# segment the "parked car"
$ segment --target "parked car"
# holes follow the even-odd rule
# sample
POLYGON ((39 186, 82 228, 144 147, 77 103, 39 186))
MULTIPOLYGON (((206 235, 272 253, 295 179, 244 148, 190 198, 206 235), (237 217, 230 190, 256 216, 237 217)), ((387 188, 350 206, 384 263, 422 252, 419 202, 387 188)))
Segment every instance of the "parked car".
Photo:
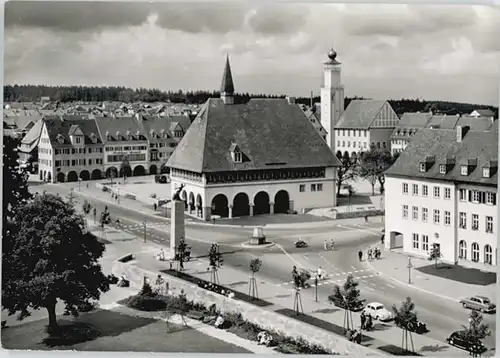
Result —
POLYGON ((477 295, 471 297, 460 300, 460 302, 463 306, 465 308, 469 308, 475 310, 477 310, 484 313, 492 313, 496 312, 496 305, 491 302, 490 299, 484 296, 477 295))
MULTIPOLYGON (((329 296, 329 300, 336 306, 345 309, 345 302, 343 298, 334 295, 330 295, 332 296, 329 296)), ((355 303, 353 309, 352 307, 352 311, 357 312, 363 310, 364 306, 364 299, 361 299, 355 303)))
MULTIPOLYGON (((427 328, 426 324, 419 320, 417 320, 417 322, 415 326, 408 327, 410 328, 408 329, 412 332, 419 334, 421 334, 429 332, 428 328, 427 328)), ((397 326, 401 328, 401 324, 397 323, 396 324, 397 326)))
POLYGON ((449 344, 458 348, 460 348, 473 353, 474 351, 479 354, 484 353, 488 349, 479 341, 471 341, 465 338, 465 331, 455 331, 446 339, 449 344))
POLYGON ((363 311, 366 315, 369 315, 374 319, 382 321, 388 321, 392 319, 393 319, 393 314, 385 308, 383 304, 377 302, 374 302, 367 304, 363 311))

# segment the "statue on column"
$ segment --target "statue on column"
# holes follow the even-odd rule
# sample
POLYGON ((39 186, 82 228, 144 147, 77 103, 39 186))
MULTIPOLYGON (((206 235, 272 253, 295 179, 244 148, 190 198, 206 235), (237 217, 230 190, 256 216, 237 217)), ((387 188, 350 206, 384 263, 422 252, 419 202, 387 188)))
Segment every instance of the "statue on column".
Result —
POLYGON ((185 184, 181 184, 176 190, 172 198, 172 201, 182 201, 180 194, 185 186, 185 184))

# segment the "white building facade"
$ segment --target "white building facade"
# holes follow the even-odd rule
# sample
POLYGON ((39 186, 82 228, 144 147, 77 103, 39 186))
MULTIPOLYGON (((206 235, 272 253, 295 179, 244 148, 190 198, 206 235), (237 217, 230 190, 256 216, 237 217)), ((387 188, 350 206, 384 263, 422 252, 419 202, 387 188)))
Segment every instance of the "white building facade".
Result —
POLYGON ((479 158, 480 154, 485 152, 485 147, 493 148, 487 144, 498 134, 491 132, 469 132, 458 143, 453 141, 454 130, 420 129, 393 167, 386 174, 385 209, 385 228, 386 238, 385 245, 387 249, 401 248, 403 252, 422 257, 429 257, 433 245, 437 245, 441 253, 442 262, 493 271, 497 263, 497 239, 498 218, 496 174, 498 169, 497 155, 490 150, 489 159, 479 158), (450 143, 450 151, 458 155, 452 159, 449 154, 439 153, 438 148, 442 148, 441 142, 450 143), (471 143, 477 143, 477 152, 470 150, 471 143), (434 134, 428 131, 439 132, 434 134), (465 141, 467 145, 461 146, 465 141))

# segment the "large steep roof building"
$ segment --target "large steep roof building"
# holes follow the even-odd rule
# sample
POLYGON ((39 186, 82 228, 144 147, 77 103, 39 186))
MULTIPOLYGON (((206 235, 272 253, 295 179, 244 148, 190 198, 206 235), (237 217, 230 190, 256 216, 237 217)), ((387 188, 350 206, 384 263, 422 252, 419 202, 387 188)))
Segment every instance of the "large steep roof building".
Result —
POLYGON ((180 196, 185 200, 188 213, 209 220, 212 216, 231 217, 272 213, 286 213, 309 208, 334 206, 336 201, 335 192, 336 167, 340 164, 323 139, 319 135, 300 107, 287 99, 254 99, 242 104, 234 104, 234 85, 229 61, 227 57, 221 87, 221 97, 207 100, 167 163, 171 170, 172 192, 182 184, 186 185, 180 196))

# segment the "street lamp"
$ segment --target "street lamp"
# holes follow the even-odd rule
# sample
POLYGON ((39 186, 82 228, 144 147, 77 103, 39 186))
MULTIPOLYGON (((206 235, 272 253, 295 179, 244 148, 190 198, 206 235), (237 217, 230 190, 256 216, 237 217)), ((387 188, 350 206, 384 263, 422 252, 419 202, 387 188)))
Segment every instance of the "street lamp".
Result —
POLYGON ((315 278, 315 302, 318 302, 318 273, 316 273, 315 278))
POLYGON ((408 282, 409 284, 413 283, 411 281, 411 269, 413 266, 411 262, 411 257, 409 257, 408 260, 408 266, 407 264, 408 272, 408 282))
POLYGON ((83 179, 79 178, 78 179, 78 191, 81 191, 81 180, 83 179))
POLYGON ((146 234, 147 236, 146 230, 146 226, 147 224, 145 220, 144 220, 142 224, 143 224, 144 234, 144 243, 146 243, 146 234))

